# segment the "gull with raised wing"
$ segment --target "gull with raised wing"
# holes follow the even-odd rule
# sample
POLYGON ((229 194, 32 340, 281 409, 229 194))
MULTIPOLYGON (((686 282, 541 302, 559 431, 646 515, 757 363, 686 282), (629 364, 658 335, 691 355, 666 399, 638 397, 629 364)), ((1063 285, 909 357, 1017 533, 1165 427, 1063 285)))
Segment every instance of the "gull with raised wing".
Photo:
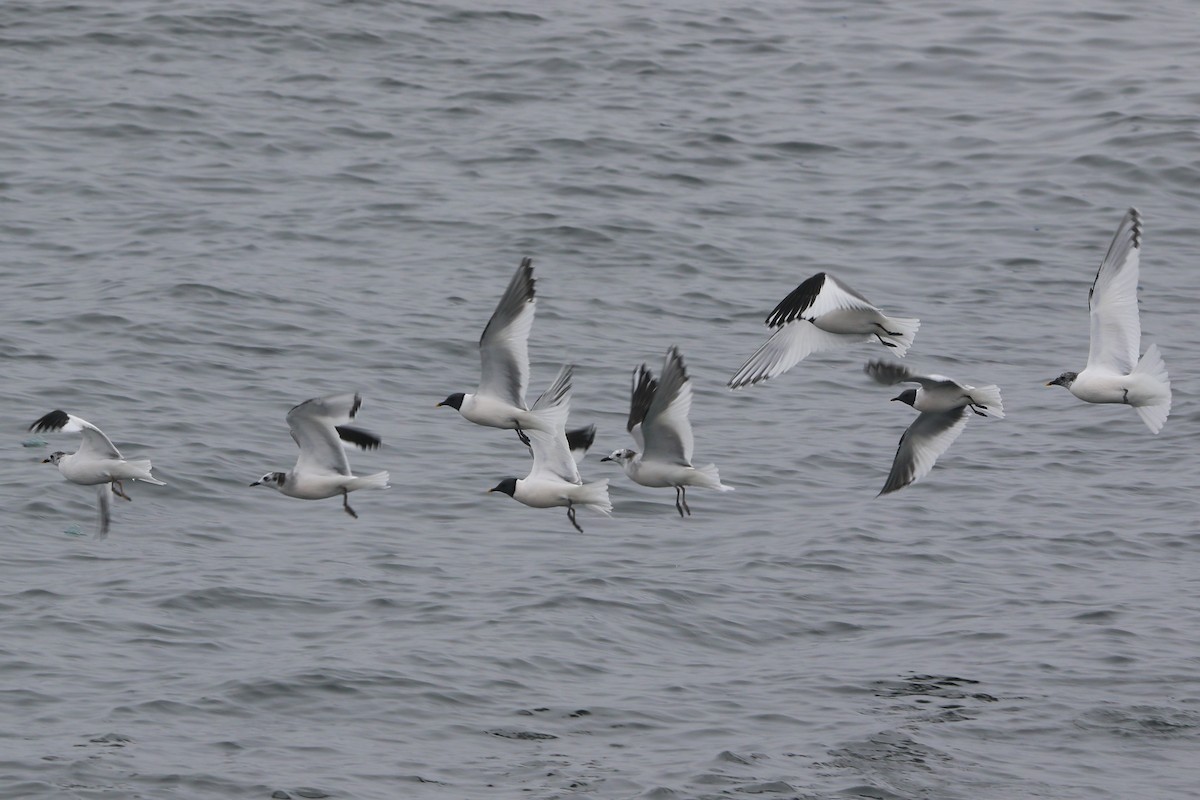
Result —
POLYGON ((732 491, 733 487, 722 484, 715 463, 696 468, 692 464, 694 438, 688 415, 692 400, 692 386, 679 349, 673 346, 667 352, 660 379, 656 381, 645 363, 634 371, 630 411, 626 428, 642 452, 629 449, 616 450, 601 460, 617 462, 632 480, 646 487, 674 487, 676 491, 676 507, 681 517, 691 514, 686 498, 686 487, 695 486, 722 491, 732 491))
POLYGON ((356 393, 346 393, 308 400, 292 408, 287 415, 290 432, 301 452, 291 471, 267 473, 249 486, 267 485, 287 496, 304 499, 320 499, 342 495, 344 511, 355 519, 359 515, 348 505, 348 493, 360 489, 389 489, 389 473, 385 471, 362 477, 353 475, 342 442, 347 442, 365 450, 379 448, 382 439, 374 434, 347 424, 355 418, 362 404, 362 397, 356 393))
POLYGON ((1089 294, 1090 320, 1090 346, 1087 364, 1082 372, 1065 372, 1045 384, 1063 386, 1079 399, 1092 403, 1122 403, 1132 406, 1150 430, 1156 434, 1161 430, 1170 412, 1172 396, 1167 369, 1156 345, 1152 343, 1139 360, 1141 330, 1137 297, 1142 229, 1142 220, 1138 211, 1131 208, 1122 220, 1097 273, 1089 294))
POLYGON ((510 476, 488 491, 503 493, 528 506, 538 508, 566 507, 568 518, 577 531, 584 532, 576 519, 575 506, 583 506, 608 516, 613 508, 608 496, 608 479, 584 484, 566 438, 565 427, 569 412, 572 365, 563 366, 553 383, 537 400, 530 411, 533 423, 524 428, 532 449, 533 463, 529 473, 523 480, 510 476))
MULTIPOLYGON (((531 413, 525 399, 529 378, 528 341, 534 319, 536 300, 532 263, 531 258, 524 258, 510 281, 480 339, 481 376, 479 385, 474 393, 453 393, 436 406, 451 406, 467 419, 480 425, 516 431, 522 442, 529 445, 525 430, 538 422, 537 417, 531 413)), ((570 449, 580 456, 593 443, 595 432, 594 425, 567 432, 570 449)))
POLYGON ((41 463, 53 463, 67 480, 80 485, 99 485, 98 493, 100 517, 98 536, 102 538, 108 533, 111 517, 110 492, 127 500, 133 500, 125 493, 121 480, 138 480, 157 485, 166 485, 151 474, 151 463, 149 459, 125 460, 111 441, 99 428, 83 419, 56 409, 46 414, 31 425, 29 430, 38 432, 82 433, 81 445, 75 453, 59 451, 53 453, 41 463))
POLYGON ((775 307, 764 323, 769 327, 778 329, 742 366, 727 384, 733 390, 778 376, 812 353, 837 349, 858 343, 876 341, 903 357, 911 345, 920 325, 919 319, 889 317, 860 294, 823 271, 804 281, 775 307))
POLYGON ((879 495, 893 492, 919 480, 931 471, 938 457, 947 450, 963 431, 971 412, 980 416, 1005 417, 999 388, 994 385, 974 387, 940 375, 920 375, 901 365, 883 361, 871 361, 863 370, 878 383, 889 385, 904 382, 917 383, 919 388, 906 390, 892 400, 906 403, 921 413, 901 437, 889 475, 879 495))

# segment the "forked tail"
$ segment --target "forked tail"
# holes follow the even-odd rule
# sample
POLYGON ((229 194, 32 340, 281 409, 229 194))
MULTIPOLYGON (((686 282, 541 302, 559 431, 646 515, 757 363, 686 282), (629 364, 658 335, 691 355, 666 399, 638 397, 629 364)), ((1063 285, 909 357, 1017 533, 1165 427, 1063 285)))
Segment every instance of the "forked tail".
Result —
POLYGON ((998 418, 1005 418, 999 386, 994 385, 973 388, 970 393, 975 406, 989 415, 998 418))
POLYGON ((126 461, 131 473, 128 477, 137 480, 156 485, 166 485, 166 483, 154 477, 151 473, 151 461, 147 459, 137 460, 126 461))
POLYGON ((695 468, 695 472, 692 476, 691 485, 722 491, 733 491, 734 487, 722 484, 719 475, 718 469, 715 464, 709 464, 695 468))
POLYGON ((898 356, 903 357, 911 346, 920 326, 920 320, 915 318, 890 318, 886 319, 887 332, 879 334, 882 339, 894 345, 893 353, 898 356))
POLYGON ((584 506, 607 516, 611 514, 612 508, 608 492, 608 478, 595 482, 584 484, 575 490, 573 500, 575 504, 584 506))
POLYGON ((348 491, 354 491, 360 489, 383 489, 390 488, 389 480, 391 475, 386 471, 382 471, 368 476, 356 477, 345 486, 348 491))
POLYGON ((1145 404, 1133 405, 1143 421, 1153 433, 1157 434, 1162 428, 1170 412, 1172 398, 1168 373, 1164 362, 1155 343, 1152 343, 1134 368, 1132 375, 1144 376, 1152 381, 1154 385, 1145 404))

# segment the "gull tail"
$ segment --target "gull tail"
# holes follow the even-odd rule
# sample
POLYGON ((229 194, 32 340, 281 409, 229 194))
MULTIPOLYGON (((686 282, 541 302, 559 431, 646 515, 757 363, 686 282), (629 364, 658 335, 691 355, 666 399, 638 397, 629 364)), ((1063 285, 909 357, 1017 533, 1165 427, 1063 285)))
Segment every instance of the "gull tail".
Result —
POLYGON ((690 485, 722 491, 733 491, 734 487, 722 484, 719 475, 717 465, 711 464, 695 468, 690 485))
POLYGON ((355 477, 346 484, 345 488, 349 491, 354 491, 360 489, 385 489, 390 488, 389 480, 391 475, 386 471, 382 471, 371 475, 359 477, 355 477))
POLYGON ((141 460, 133 460, 125 462, 130 469, 130 474, 126 477, 157 485, 167 485, 162 481, 157 479, 151 473, 151 461, 147 459, 141 460))
POLYGON ((902 358, 911 346, 920 326, 920 320, 915 318, 892 318, 888 317, 885 324, 889 333, 880 333, 881 338, 893 345, 893 353, 902 358))
POLYGON ((1001 419, 1005 416, 999 387, 994 384, 982 387, 972 388, 970 393, 974 404, 989 415, 1001 419))
POLYGON ((1140 417, 1153 433, 1158 434, 1169 415, 1172 399, 1168 372, 1156 344, 1152 343, 1132 371, 1131 376, 1139 376, 1150 379, 1151 387, 1147 403, 1133 405, 1140 417))
POLYGON ((609 498, 608 489, 608 478, 595 482, 584 484, 572 491, 572 503, 579 505, 583 505, 590 509, 609 516, 613 508, 609 498))

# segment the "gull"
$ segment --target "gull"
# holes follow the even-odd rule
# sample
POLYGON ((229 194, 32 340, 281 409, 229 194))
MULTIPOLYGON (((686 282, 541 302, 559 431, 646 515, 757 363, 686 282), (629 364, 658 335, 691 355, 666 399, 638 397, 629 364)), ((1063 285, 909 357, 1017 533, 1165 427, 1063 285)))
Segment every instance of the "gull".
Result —
POLYGON ((524 479, 506 478, 487 492, 501 492, 528 506, 537 508, 566 507, 568 519, 578 532, 584 532, 576 520, 575 506, 581 505, 607 515, 611 514, 612 506, 608 496, 608 479, 584 484, 570 450, 565 433, 565 424, 568 419, 573 365, 566 365, 560 371, 554 382, 537 400, 530 411, 532 424, 525 427, 533 456, 533 463, 529 473, 524 479))
POLYGON ((634 371, 630 411, 626 429, 643 452, 627 449, 619 449, 600 460, 617 462, 632 480, 646 487, 674 487, 676 491, 676 508, 681 517, 692 514, 686 500, 686 486, 696 486, 723 491, 732 491, 733 487, 722 484, 715 463, 698 468, 692 465, 694 437, 688 416, 692 400, 692 387, 683 359, 677 347, 672 346, 667 352, 660 379, 656 381, 645 363, 634 371))
POLYGON ((918 388, 906 390, 892 400, 906 403, 921 413, 901 437, 889 475, 879 495, 890 493, 917 481, 930 472, 939 456, 947 450, 963 431, 971 412, 981 416, 1005 417, 999 387, 991 385, 976 388, 940 375, 920 375, 901 365, 877 360, 868 363, 863 370, 876 381, 885 385, 907 382, 919 384, 918 388))
POLYGON ((53 453, 41 463, 53 463, 67 480, 80 485, 99 485, 98 493, 100 516, 98 537, 102 538, 108 534, 111 515, 110 491, 123 499, 132 500, 125 492, 121 482, 125 479, 138 480, 157 485, 166 485, 151 474, 151 462, 147 459, 126 461, 108 437, 96 426, 85 420, 61 410, 54 410, 44 415, 30 426, 29 431, 42 432, 51 431, 83 434, 80 446, 75 453, 59 451, 53 453))
POLYGON ((364 477, 353 476, 342 442, 354 444, 365 450, 380 447, 381 439, 370 432, 347 425, 356 415, 362 404, 362 397, 355 392, 309 399, 293 408, 286 414, 292 437, 300 449, 299 457, 290 472, 270 472, 249 486, 267 485, 288 496, 304 499, 320 499, 341 495, 345 512, 355 518, 359 516, 348 504, 348 492, 364 488, 389 489, 389 474, 386 470, 364 477))
POLYGON ((1087 364, 1082 372, 1067 371, 1045 384, 1063 386, 1079 399, 1092 403, 1123 403, 1133 406, 1147 427, 1157 435, 1169 415, 1172 398, 1167 370, 1156 344, 1151 344, 1139 360, 1141 330, 1137 301, 1142 225, 1140 213, 1132 207, 1123 218, 1100 266, 1089 294, 1090 320, 1090 346, 1087 364))
POLYGON ((911 345, 920 325, 919 319, 889 317, 860 294, 832 276, 821 272, 804 281, 775 307, 764 322, 769 328, 779 328, 742 366, 727 384, 733 390, 778 376, 812 353, 836 349, 860 342, 877 341, 903 357, 911 345))
MULTIPOLYGON (((453 393, 436 406, 451 406, 469 420, 483 426, 515 430, 523 443, 530 446, 525 430, 536 423, 537 417, 532 414, 525 400, 529 376, 528 341, 534 319, 536 298, 532 262, 529 257, 523 259, 501 298, 480 339, 481 378, 476 393, 453 393)), ((595 428, 591 426, 566 433, 572 451, 580 458, 594 440, 595 428)))

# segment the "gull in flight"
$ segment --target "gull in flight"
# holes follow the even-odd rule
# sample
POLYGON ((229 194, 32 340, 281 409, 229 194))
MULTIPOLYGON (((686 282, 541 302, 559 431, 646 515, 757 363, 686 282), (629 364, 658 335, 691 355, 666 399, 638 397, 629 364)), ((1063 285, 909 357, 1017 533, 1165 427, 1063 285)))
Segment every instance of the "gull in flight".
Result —
POLYGON ((1136 209, 1130 209, 1123 218, 1100 266, 1089 294, 1090 320, 1090 346, 1087 364, 1082 372, 1067 371, 1045 384, 1063 386, 1079 399, 1092 403, 1122 403, 1132 406, 1150 430, 1156 434, 1161 430, 1170 412, 1172 395, 1167 370, 1156 344, 1151 344, 1139 360, 1141 330, 1137 302, 1142 226, 1141 216, 1136 209))
POLYGON ((727 384, 733 390, 778 376, 812 353, 837 349, 860 342, 877 341, 902 358, 910 347, 919 328, 919 319, 889 317, 860 294, 823 271, 806 280, 780 302, 766 319, 767 327, 778 329, 742 366, 727 384))
POLYGON ((539 397, 529 412, 532 423, 524 427, 532 448, 533 462, 529 473, 523 480, 510 476, 488 491, 503 493, 528 506, 539 508, 566 507, 568 519, 578 532, 584 532, 576 520, 575 506, 584 506, 608 516, 612 509, 608 494, 608 479, 584 484, 566 438, 565 427, 568 416, 573 366, 567 365, 562 368, 552 385, 539 397))
POLYGON ((646 487, 674 487, 676 491, 676 507, 681 517, 692 514, 686 500, 686 487, 695 486, 730 492, 733 487, 722 484, 715 463, 698 468, 692 465, 694 437, 688 416, 692 400, 692 387, 682 357, 674 345, 667 352, 660 379, 656 381, 645 363, 634 371, 630 411, 626 428, 642 452, 629 449, 618 449, 600 460, 617 462, 632 480, 646 487))
MULTIPOLYGON (((525 431, 536 423, 537 417, 532 414, 525 400, 529 377, 528 341, 534 319, 536 299, 531 258, 524 257, 501 298, 480 339, 481 378, 476 393, 453 393, 436 406, 451 406, 469 420, 483 426, 515 430, 523 443, 531 445, 525 431)), ((569 431, 566 435, 572 452, 580 458, 594 440, 595 426, 569 431)))
POLYGON ((29 430, 37 432, 51 431, 83 434, 80 446, 75 453, 54 452, 41 463, 53 463, 67 480, 80 485, 99 485, 98 491, 100 518, 98 537, 102 538, 108 534, 111 516, 110 492, 126 500, 132 500, 125 492, 121 482, 125 479, 138 480, 157 485, 166 485, 151 474, 151 463, 149 459, 126 461, 104 433, 93 424, 61 410, 55 410, 46 414, 30 426, 29 430))
POLYGON ((362 397, 356 393, 346 393, 308 400, 292 408, 286 415, 291 434, 300 450, 298 459, 290 472, 269 472, 249 486, 267 485, 288 496, 304 499, 320 499, 341 495, 345 512, 355 518, 359 516, 348 504, 348 492, 364 488, 389 489, 389 473, 385 471, 362 477, 353 476, 342 442, 353 444, 365 450, 380 447, 381 439, 372 433, 348 425, 362 405, 362 397))
POLYGON ((892 400, 906 403, 921 413, 901 437, 889 475, 879 495, 890 493, 917 481, 930 472, 939 456, 947 450, 963 431, 971 412, 980 416, 1005 417, 999 387, 992 385, 976 388, 940 375, 920 375, 899 364, 877 360, 868 363, 863 370, 878 383, 889 385, 903 382, 918 383, 918 388, 906 390, 892 400))

